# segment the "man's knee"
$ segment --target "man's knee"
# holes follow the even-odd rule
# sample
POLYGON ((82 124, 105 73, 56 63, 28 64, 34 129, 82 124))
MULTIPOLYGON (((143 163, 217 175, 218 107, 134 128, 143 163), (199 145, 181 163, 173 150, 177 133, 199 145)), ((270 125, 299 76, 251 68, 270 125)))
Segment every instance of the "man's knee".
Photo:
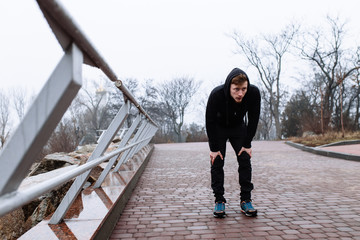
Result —
POLYGON ((215 158, 213 165, 212 163, 212 168, 222 168, 224 165, 224 160, 220 158, 222 157, 218 156, 215 158))
POLYGON ((239 162, 239 167, 251 167, 251 163, 249 154, 245 152, 242 152, 240 156, 237 156, 238 164, 239 162))
POLYGON ((243 151, 240 155, 241 156, 237 156, 238 159, 250 160, 250 156, 247 152, 243 151))

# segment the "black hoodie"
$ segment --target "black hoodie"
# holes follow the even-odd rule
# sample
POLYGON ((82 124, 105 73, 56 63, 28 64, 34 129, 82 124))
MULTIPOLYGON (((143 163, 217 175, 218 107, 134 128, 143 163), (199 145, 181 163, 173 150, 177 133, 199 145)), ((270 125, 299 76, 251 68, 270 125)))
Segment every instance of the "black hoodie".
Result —
POLYGON ((245 72, 238 68, 234 68, 226 78, 225 83, 213 89, 209 97, 206 110, 206 128, 209 141, 210 151, 215 152, 220 151, 217 142, 218 127, 233 128, 244 124, 244 117, 247 111, 248 115, 248 121, 246 135, 244 139, 243 147, 247 148, 251 148, 251 142, 256 132, 260 113, 260 103, 261 101, 259 89, 255 86, 250 84, 249 79, 245 72), (241 103, 236 103, 230 94, 230 90, 231 80, 236 76, 241 74, 245 74, 247 77, 248 85, 248 89, 241 103))

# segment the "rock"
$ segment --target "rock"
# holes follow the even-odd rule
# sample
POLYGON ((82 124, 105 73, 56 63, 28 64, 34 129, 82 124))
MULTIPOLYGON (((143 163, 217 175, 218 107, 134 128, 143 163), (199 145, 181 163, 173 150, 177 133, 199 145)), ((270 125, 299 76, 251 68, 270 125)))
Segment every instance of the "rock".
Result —
POLYGON ((44 157, 43 161, 60 161, 71 164, 71 165, 78 164, 78 160, 70 156, 66 153, 59 152, 61 153, 55 153, 47 155, 44 157))
POLYGON ((117 143, 121 141, 121 138, 117 136, 112 140, 112 143, 117 143))
POLYGON ((19 238, 25 231, 24 232, 25 225, 24 214, 21 208, 11 212, 0 218, 0 239, 4 239, 11 240, 19 238))
POLYGON ((90 175, 88 179, 89 182, 92 183, 96 182, 101 173, 102 173, 103 169, 102 167, 98 166, 95 167, 91 170, 90 175))
MULTIPOLYGON (((28 204, 24 205, 22 208, 24 216, 24 219, 25 221, 32 215, 34 211, 38 206, 41 203, 42 199, 40 198, 35 200, 34 200, 28 204)), ((30 225, 32 225, 31 223, 30 225)))
MULTIPOLYGON (((70 187, 73 181, 73 179, 52 191, 43 195, 13 212, 10 218, 18 224, 3 225, 0 219, 0 225, 2 224, 0 239, 16 239, 45 218, 54 212, 70 187), (8 238, 13 235, 16 237, 8 238)), ((76 158, 66 153, 53 153, 55 154, 50 154, 44 157, 42 161, 33 165, 30 174, 24 180, 18 189, 25 189, 32 186, 33 184, 37 184, 44 181, 65 171, 72 169, 76 165, 80 165, 80 161, 86 162, 87 158, 80 155, 76 158)))
MULTIPOLYGON (((16 239, 45 218, 54 212, 58 206, 73 182, 73 179, 54 190, 43 195, 29 203, 0 218, 0 240, 5 239, 16 239)), ((27 188, 44 181, 54 176, 56 176, 73 168, 86 162, 93 151, 96 145, 86 145, 71 153, 55 153, 45 156, 41 162, 33 164, 30 172, 27 178, 25 178, 19 188, 20 191, 27 188)), ((102 166, 98 166, 92 169, 87 185, 95 182, 101 173, 105 164, 102 166)), ((111 145, 108 150, 116 147, 115 145, 111 145)))
POLYGON ((46 217, 53 213, 56 209, 65 195, 72 184, 74 180, 72 180, 55 189, 55 190, 50 191, 52 192, 47 193, 43 196, 40 198, 42 199, 38 206, 37 206, 33 212, 30 217, 31 221, 31 225, 34 226, 38 223, 40 222, 46 217))
POLYGON ((65 166, 79 164, 80 161, 77 159, 67 155, 66 153, 55 153, 47 155, 46 155, 41 162, 33 166, 33 170, 30 172, 28 176, 34 176, 39 174, 48 172, 65 166))
POLYGON ((15 210, 0 218, 0 239, 5 239, 10 240, 17 239, 23 234, 45 218, 54 212, 58 206, 73 182, 73 179, 54 190, 34 200, 30 203, 25 205, 21 208, 15 210))
POLYGON ((88 144, 90 145, 79 146, 77 150, 73 153, 78 154, 91 154, 94 150, 96 146, 95 144, 88 144))

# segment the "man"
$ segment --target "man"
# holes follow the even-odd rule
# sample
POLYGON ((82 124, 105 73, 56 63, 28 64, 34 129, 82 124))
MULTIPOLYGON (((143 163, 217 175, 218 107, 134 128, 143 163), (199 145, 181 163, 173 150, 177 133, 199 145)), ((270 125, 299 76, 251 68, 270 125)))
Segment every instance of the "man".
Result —
POLYGON ((225 159, 226 145, 228 139, 237 155, 239 179, 239 183, 241 188, 240 199, 241 211, 247 216, 257 216, 257 210, 252 206, 251 197, 251 193, 253 186, 251 179, 252 170, 250 159, 252 155, 251 143, 257 128, 260 112, 260 94, 259 89, 255 86, 250 84, 249 79, 245 72, 238 68, 235 68, 229 73, 224 84, 217 87, 212 91, 209 97, 206 110, 206 128, 209 142, 211 166, 211 185, 215 198, 215 202, 214 217, 225 217, 225 206, 226 200, 224 197, 224 173, 223 168, 225 159), (247 112, 248 120, 246 125, 244 117, 247 112))

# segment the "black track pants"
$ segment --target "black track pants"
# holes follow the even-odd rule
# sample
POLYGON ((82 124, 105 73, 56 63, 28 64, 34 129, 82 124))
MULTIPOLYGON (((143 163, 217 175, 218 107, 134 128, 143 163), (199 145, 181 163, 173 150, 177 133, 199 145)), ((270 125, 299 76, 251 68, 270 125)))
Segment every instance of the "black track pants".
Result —
POLYGON ((252 175, 252 171, 250 157, 245 151, 239 157, 238 154, 240 151, 243 144, 244 138, 246 135, 246 128, 243 126, 235 128, 219 128, 218 137, 218 144, 221 153, 225 160, 222 160, 218 155, 211 167, 211 185, 215 198, 215 202, 220 201, 226 202, 226 199, 224 197, 224 171, 223 169, 225 161, 226 145, 227 139, 231 144, 237 157, 238 164, 239 182, 241 188, 240 199, 242 201, 246 200, 251 199, 251 192, 253 189, 253 185, 251 181, 252 175))

